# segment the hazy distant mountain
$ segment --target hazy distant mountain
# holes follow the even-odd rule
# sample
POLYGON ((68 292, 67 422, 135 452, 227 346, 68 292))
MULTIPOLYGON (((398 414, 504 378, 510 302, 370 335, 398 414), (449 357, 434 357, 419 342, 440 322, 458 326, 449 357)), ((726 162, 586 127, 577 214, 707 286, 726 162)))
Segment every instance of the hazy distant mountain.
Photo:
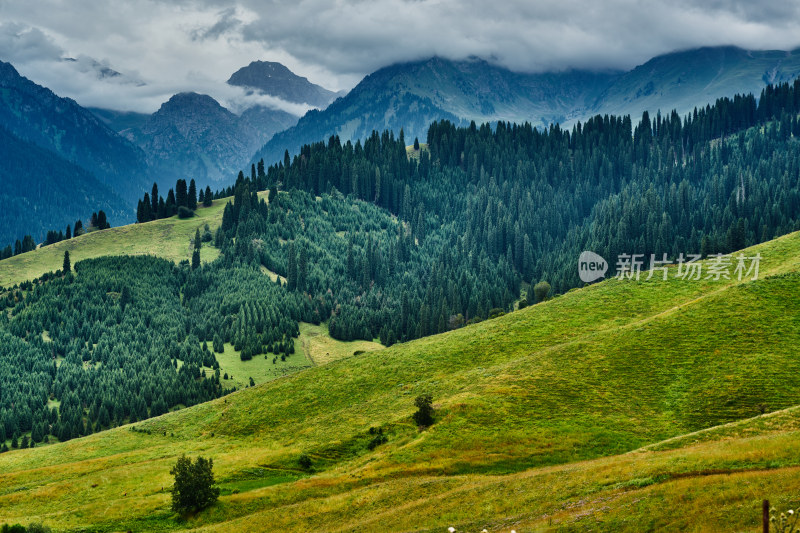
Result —
POLYGON ((320 108, 324 108, 337 98, 338 94, 310 82, 307 78, 298 76, 282 64, 275 62, 255 61, 240 69, 231 76, 227 83, 231 85, 248 88, 261 93, 274 96, 286 101, 296 103, 303 103, 320 108))
POLYGON ((12 65, 0 61, 0 124, 17 138, 52 152, 94 174, 98 181, 124 198, 131 200, 139 196, 149 180, 147 176, 144 152, 111 130, 93 114, 70 99, 59 97, 47 88, 42 87, 19 75, 12 65))
POLYGON ((800 75, 800 49, 791 52, 779 51, 749 51, 734 47, 712 47, 673 53, 656 57, 619 77, 601 94, 591 112, 623 115, 630 114, 636 118, 640 117, 643 110, 669 112, 674 108, 682 115, 692 111, 695 107, 704 106, 720 97, 752 92, 757 98, 765 84, 790 81, 800 75))
POLYGON ((132 221, 133 211, 122 199, 97 180, 93 174, 66 160, 54 152, 18 138, 0 126, 0 204, 3 208, 0 212, 0 248, 30 233, 40 243, 48 230, 62 230, 79 219, 87 221, 93 211, 104 210, 112 224, 117 225, 132 221))
POLYGON ((150 116, 149 114, 127 111, 121 111, 99 108, 88 107, 87 109, 97 116, 104 123, 112 130, 125 136, 125 131, 133 129, 140 129, 146 123, 150 116))
POLYGON ((172 97, 153 115, 124 114, 103 110, 95 111, 128 138, 140 146, 146 152, 148 164, 163 186, 172 185, 177 178, 195 179, 199 184, 217 186, 222 182, 231 182, 257 148, 262 145, 277 131, 284 129, 297 121, 297 117, 281 111, 258 107, 248 109, 240 117, 226 109, 210 96, 193 93, 180 93, 172 97))
POLYGON ((417 136, 424 142, 431 120, 446 119, 457 122, 473 120, 477 122, 505 120, 545 125, 555 121, 563 121, 586 112, 598 97, 619 74, 612 72, 597 73, 577 71, 540 74, 523 74, 510 71, 481 60, 452 61, 440 58, 388 66, 367 76, 345 96, 336 101, 323 111, 311 111, 301 119, 296 126, 276 135, 256 156, 272 163, 283 156, 284 150, 297 151, 302 144, 325 139, 332 134, 338 134, 342 140, 364 138, 373 130, 392 129, 397 135, 402 127, 408 144, 417 136))
POLYGON ((534 74, 516 73, 481 60, 454 61, 438 58, 389 66, 365 77, 354 89, 322 111, 311 111, 301 119, 296 126, 276 135, 255 156, 271 163, 280 159, 286 149, 295 153, 302 144, 323 140, 336 133, 344 140, 364 138, 373 130, 393 129, 396 134, 402 128, 409 143, 417 136, 424 141, 429 122, 434 119, 484 122, 509 121, 543 127, 555 122, 568 126, 599 113, 631 114, 636 120, 644 110, 668 112, 675 108, 683 115, 697 106, 704 106, 720 97, 752 92, 757 96, 766 84, 792 80, 800 74, 800 51, 748 51, 733 47, 700 48, 660 56, 628 72, 603 72, 573 71, 534 74))

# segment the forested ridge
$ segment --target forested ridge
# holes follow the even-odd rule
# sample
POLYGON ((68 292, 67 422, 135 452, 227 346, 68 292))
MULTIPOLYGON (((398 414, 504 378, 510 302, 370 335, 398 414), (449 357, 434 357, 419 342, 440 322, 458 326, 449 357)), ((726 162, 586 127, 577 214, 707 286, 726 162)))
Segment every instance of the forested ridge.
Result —
MULTIPOLYGON (((34 441, 49 433, 66 439, 224 394, 214 353, 230 342, 245 360, 264 353, 276 358, 292 352, 299 322, 328 322, 330 334, 337 339, 379 339, 387 345, 457 328, 535 301, 528 286, 546 279, 557 294, 581 285, 575 263, 582 250, 594 250, 612 263, 619 254, 728 253, 797 229, 800 215, 800 82, 767 88, 758 99, 750 95, 720 100, 681 119, 676 113, 644 117, 635 126, 629 117, 598 116, 569 130, 505 124, 459 127, 447 121, 430 124, 426 146, 409 155, 403 133, 375 132, 363 143, 341 143, 337 137, 302 148, 298 155, 267 167, 260 163, 215 197, 234 195, 223 211, 222 225, 210 239, 222 254, 213 264, 178 264, 152 258, 107 258, 77 263, 76 274, 60 272, 0 293, 1 358, 0 415, 7 438, 37 429, 34 441)), ((163 200, 156 190, 139 203, 142 223, 197 205, 184 180, 175 187, 181 198, 163 200)))
POLYGON ((403 135, 375 132, 364 142, 341 144, 337 137, 302 148, 298 155, 265 169, 253 166, 249 179, 241 173, 235 190, 271 189, 270 196, 278 201, 263 210, 236 210, 242 195, 225 212, 220 243, 226 260, 259 264, 288 278, 288 288, 331 300, 330 334, 342 339, 379 337, 386 343, 437 333, 508 309, 520 295, 521 283, 547 280, 557 293, 581 285, 575 263, 582 250, 594 250, 613 263, 620 253, 667 255, 728 253, 797 229, 800 212, 799 82, 767 87, 757 101, 753 95, 724 98, 681 119, 676 113, 652 118, 646 113, 635 127, 629 117, 597 116, 567 132, 556 125, 541 131, 526 124, 458 127, 447 121, 430 125, 427 149, 408 159, 403 135), (366 203, 383 208, 395 216, 378 231, 364 231, 366 203), (346 204, 358 217, 337 226, 334 207, 346 197, 364 201, 346 204), (297 278, 295 262, 301 253, 317 274, 297 278))

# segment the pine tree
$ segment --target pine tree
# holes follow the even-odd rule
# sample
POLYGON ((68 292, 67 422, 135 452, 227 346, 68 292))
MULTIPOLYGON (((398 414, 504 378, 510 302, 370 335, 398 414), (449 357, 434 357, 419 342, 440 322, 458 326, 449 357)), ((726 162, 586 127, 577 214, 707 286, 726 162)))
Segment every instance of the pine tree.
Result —
POLYGON ((197 210, 197 192, 195 180, 191 179, 188 192, 187 207, 192 210, 197 210))
POLYGON ((290 242, 287 248, 287 286, 289 290, 294 290, 297 286, 297 263, 294 242, 290 242))
POLYGON ((166 208, 166 216, 170 217, 175 215, 177 211, 177 203, 175 193, 173 189, 169 189, 167 197, 165 204, 166 208))
POLYGON ((188 196, 187 185, 186 181, 182 179, 178 179, 176 183, 175 196, 176 194, 176 208, 182 207, 188 207, 188 196))
POLYGON ((195 249, 193 252, 191 264, 193 270, 194 270, 198 269, 201 265, 199 249, 195 249))
POLYGON ((212 204, 213 199, 213 195, 211 190, 209 186, 207 186, 205 190, 205 194, 203 202, 204 207, 210 207, 212 204))
POLYGON ((297 267, 297 288, 304 292, 307 288, 308 260, 307 253, 305 247, 301 247, 298 260, 297 267))
POLYGON ((97 225, 98 229, 103 230, 110 228, 110 224, 108 223, 106 214, 103 210, 99 210, 97 217, 97 225))
POLYGON ((70 255, 68 250, 64 252, 64 254, 62 268, 62 272, 65 274, 71 271, 71 268, 70 255))
POLYGON ((158 204, 159 194, 157 185, 158 184, 154 182, 152 189, 151 198, 151 210, 154 218, 157 218, 158 210, 159 202, 158 204))

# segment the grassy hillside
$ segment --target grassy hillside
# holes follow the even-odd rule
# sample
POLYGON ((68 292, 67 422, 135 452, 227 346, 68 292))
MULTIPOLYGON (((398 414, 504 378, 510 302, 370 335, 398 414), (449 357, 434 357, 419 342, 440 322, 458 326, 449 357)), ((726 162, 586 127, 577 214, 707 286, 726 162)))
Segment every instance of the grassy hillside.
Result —
MULTIPOLYGON (((89 233, 4 260, 0 262, 0 286, 9 286, 36 278, 47 272, 55 271, 61 268, 65 251, 69 251, 72 263, 85 259, 111 255, 153 255, 177 262, 191 259, 193 249, 191 241, 195 235, 195 231, 199 228, 202 233, 206 223, 213 232, 221 223, 224 205, 232 199, 228 198, 214 201, 211 207, 199 207, 196 212, 196 216, 188 219, 180 219, 176 216, 141 224, 128 225, 89 233)), ((201 259, 205 262, 212 261, 219 255, 219 251, 206 243, 201 249, 201 259)))
POLYGON ((711 531, 751 528, 758 524, 761 498, 768 497, 780 506, 794 505, 800 482, 798 412, 793 410, 656 444, 675 437, 800 404, 800 376, 796 350, 800 336, 800 278, 800 234, 795 233, 748 250, 762 254, 760 281, 605 281, 506 316, 444 334, 331 362, 198 406, 62 444, 0 455, 0 509, 6 522, 38 520, 67 531, 166 531, 185 528, 207 531, 319 530, 338 531, 482 530, 657 530, 667 527, 711 531), (183 523, 169 513, 169 467, 182 452, 213 457, 223 496, 215 506, 183 523), (432 393, 437 413, 435 425, 422 432, 410 422, 415 396, 432 393), (370 428, 381 428, 389 442, 369 451, 370 428), (313 472, 301 470, 297 462, 302 453, 312 458, 313 472))

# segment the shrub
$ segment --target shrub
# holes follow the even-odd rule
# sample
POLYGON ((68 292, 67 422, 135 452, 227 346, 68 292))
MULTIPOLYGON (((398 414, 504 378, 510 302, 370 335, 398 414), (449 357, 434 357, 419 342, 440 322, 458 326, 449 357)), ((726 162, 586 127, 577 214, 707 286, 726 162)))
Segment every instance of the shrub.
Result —
POLYGON ((432 407, 432 396, 429 394, 418 396, 415 400, 415 405, 418 409, 416 413, 414 413, 413 418, 417 425, 423 427, 427 427, 433 424, 434 420, 433 418, 434 410, 432 407))
POLYGON ((306 454, 302 454, 298 459, 298 465, 304 470, 310 470, 312 466, 312 461, 310 457, 306 454))
POLYGON ((551 289, 551 287, 549 283, 545 281, 541 281, 534 286, 534 294, 537 302, 541 302, 546 300, 549 296, 551 289))
POLYGON ((194 216, 194 212, 190 209, 187 207, 183 206, 179 206, 178 211, 177 213, 179 218, 183 219, 188 218, 190 218, 194 216))

